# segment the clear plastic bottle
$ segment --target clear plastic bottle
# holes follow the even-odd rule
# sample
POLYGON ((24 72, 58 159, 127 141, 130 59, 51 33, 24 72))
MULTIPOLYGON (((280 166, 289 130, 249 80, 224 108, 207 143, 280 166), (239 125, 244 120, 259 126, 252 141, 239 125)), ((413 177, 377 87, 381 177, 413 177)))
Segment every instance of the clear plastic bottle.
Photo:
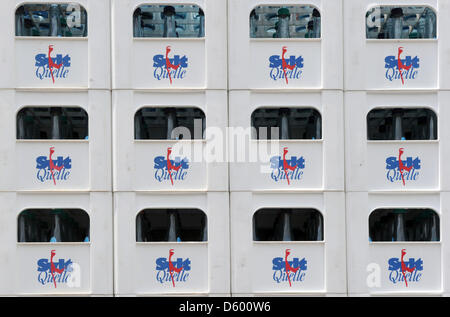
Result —
POLYGON ((280 127, 281 135, 280 139, 285 140, 289 139, 289 113, 290 113, 289 109, 283 108, 281 109, 280 110, 280 114, 281 122, 280 127))
POLYGON ((143 37, 142 18, 142 12, 140 8, 137 8, 134 13, 133 20, 133 31, 134 37, 143 37))
POLYGON ((282 211, 281 216, 281 221, 282 225, 281 230, 281 241, 291 241, 293 240, 291 222, 291 213, 288 211, 282 211))
POLYGON ((435 120, 434 116, 430 115, 429 120, 429 140, 433 140, 437 139, 437 136, 435 134, 435 120))
POLYGON ((314 138, 312 139, 322 139, 322 129, 321 118, 320 116, 316 116, 315 120, 316 122, 316 134, 314 138))
POLYGON ((136 241, 139 242, 145 242, 145 238, 143 234, 143 223, 142 219, 143 217, 143 213, 139 213, 136 219, 136 241))
POLYGON ((52 139, 62 139, 62 109, 60 108, 50 108, 50 111, 52 123, 52 139))
POLYGON ((203 10, 200 7, 198 12, 199 16, 199 28, 198 37, 201 38, 205 37, 205 18, 203 10))
POLYGON ((396 210, 395 213, 395 228, 394 237, 395 241, 407 241, 406 239, 406 235, 404 221, 404 211, 402 210, 396 210))
POLYGON ((62 238, 62 226, 63 226, 61 217, 62 215, 62 211, 60 210, 54 210, 52 213, 54 217, 54 226, 51 238, 50 237, 50 242, 54 242, 52 243, 59 242, 64 242, 62 238))
POLYGON ((392 20, 391 33, 390 39, 400 39, 402 38, 403 28, 403 12, 402 8, 394 8, 391 10, 391 14, 390 16, 392 20))
POLYGON ((170 242, 179 242, 181 239, 179 232, 179 221, 177 216, 177 212, 175 210, 171 210, 168 212, 169 216, 169 221, 168 236, 167 241, 170 242))
POLYGON ((27 139, 26 127, 25 120, 26 115, 22 112, 21 111, 18 115, 17 122, 17 139, 27 139))
POLYGON ((25 21, 24 14, 25 16, 24 6, 22 6, 17 9, 15 17, 16 29, 16 36, 25 36, 26 32, 25 31, 25 21))
POLYGON ((434 37, 434 21, 432 12, 428 9, 426 9, 425 18, 424 37, 425 38, 429 39, 434 37))
POLYGON ((393 113, 393 121, 394 135, 394 139, 397 140, 402 140, 403 135, 402 120, 403 114, 401 110, 394 110, 393 113))
POLYGON ((175 13, 176 15, 175 8, 172 6, 165 6, 163 11, 164 17, 164 30, 163 37, 168 38, 174 38, 178 37, 178 32, 177 34, 176 28, 175 13))
POLYGON ((313 28, 310 38, 320 38, 321 36, 321 19, 320 12, 316 9, 314 9, 312 14, 313 28))
POLYGON ((29 242, 27 239, 27 228, 26 224, 28 216, 28 212, 25 211, 19 216, 18 221, 19 221, 18 228, 18 242, 29 242))
POLYGON ((440 238, 438 234, 438 226, 437 221, 438 217, 437 216, 433 214, 431 217, 431 228, 430 237, 429 241, 439 241, 440 238))
POLYGON ((61 23, 61 16, 60 9, 58 4, 50 4, 49 11, 49 23, 50 27, 49 32, 49 36, 55 37, 59 37, 62 36, 61 23))
POLYGON ((252 38, 256 38, 257 36, 256 28, 257 30, 256 23, 256 11, 257 10, 253 9, 250 14, 250 37, 252 38))
POLYGON ((317 216, 316 219, 318 220, 314 223, 316 223, 316 234, 315 239, 311 239, 311 240, 318 241, 323 241, 323 229, 322 218, 321 216, 317 216))
POLYGON ((206 217, 205 216, 205 221, 202 222, 202 236, 201 241, 206 242, 208 239, 208 230, 206 221, 206 217))
POLYGON ((278 18, 277 37, 280 38, 290 38, 289 26, 290 16, 290 12, 288 8, 280 8, 278 11, 278 18))

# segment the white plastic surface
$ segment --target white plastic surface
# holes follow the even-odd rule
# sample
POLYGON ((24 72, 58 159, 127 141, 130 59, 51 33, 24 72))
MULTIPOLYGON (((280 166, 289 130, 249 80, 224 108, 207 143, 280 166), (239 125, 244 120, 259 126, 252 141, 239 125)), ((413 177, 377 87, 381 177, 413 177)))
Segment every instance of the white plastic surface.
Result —
POLYGON ((115 259, 114 271, 115 294, 119 296, 159 296, 167 294, 174 295, 180 294, 225 296, 230 294, 229 213, 229 193, 222 193, 158 194, 127 193, 114 193, 114 212, 115 226, 114 231, 115 259), (208 232, 208 242, 136 242, 136 216, 142 210, 155 208, 194 208, 202 210, 207 216, 208 232), (174 252, 174 259, 190 260, 190 270, 182 270, 183 277, 177 278, 174 286, 168 275, 170 270, 156 271, 156 260, 161 257, 168 258, 171 248, 174 252))
POLYGON ((227 59, 226 24, 227 20, 226 1, 222 0, 207 1, 201 0, 186 1, 182 0, 172 0, 150 1, 134 0, 130 1, 112 0, 113 68, 113 89, 174 89, 178 88, 193 89, 227 89, 227 59), (144 4, 155 4, 159 5, 170 4, 194 4, 203 9, 205 18, 205 38, 133 38, 133 14, 136 8, 144 4), (171 79, 164 75, 165 67, 154 67, 153 59, 155 55, 165 55, 167 47, 170 47, 169 59, 176 55, 182 58, 186 58, 187 67, 183 67, 184 74, 180 72, 171 79))
POLYGON ((28 1, 12 0, 3 0, 0 5, 1 10, 3 14, 0 23, 2 31, 0 38, 2 45, 0 52, 0 65, 3 75, 0 79, 0 88, 54 88, 77 89, 83 88, 96 89, 109 89, 111 85, 110 66, 111 55, 110 46, 111 41, 110 10, 110 0, 32 0, 28 1), (24 3, 28 4, 37 3, 76 3, 82 6, 87 11, 88 27, 88 37, 33 37, 15 36, 15 9, 24 3), (70 59, 69 67, 67 63, 63 69, 58 70, 54 69, 54 82, 50 76, 45 75, 45 69, 36 66, 36 55, 43 54, 48 57, 49 45, 53 45, 53 51, 50 55, 54 60, 59 53, 64 59, 67 55, 70 59))
POLYGON ((448 72, 440 70, 449 68, 450 60, 446 53, 450 46, 446 36, 450 21, 448 20, 450 5, 447 1, 429 0, 412 0, 405 3, 393 0, 388 0, 378 3, 368 0, 344 0, 344 48, 345 52, 344 61, 345 66, 344 77, 345 75, 344 86, 346 90, 400 90, 423 89, 450 89, 450 78, 448 72), (437 16, 437 39, 366 39, 366 13, 371 9, 380 5, 387 6, 405 5, 412 6, 425 6, 433 8, 437 16), (403 60, 409 56, 413 59, 417 57, 419 67, 414 67, 414 71, 410 71, 403 81, 398 73, 398 68, 386 68, 385 58, 391 56, 398 58, 399 53, 403 60), (399 51, 400 47, 403 51, 399 51))
POLYGON ((114 191, 187 191, 191 190, 200 191, 228 191, 228 165, 225 159, 226 139, 221 139, 217 132, 225 136, 225 128, 227 124, 227 93, 223 91, 215 91, 209 90, 202 92, 161 92, 113 91, 114 174, 114 191), (136 112, 145 107, 192 107, 201 109, 205 113, 206 123, 206 139, 173 141, 169 140, 135 140, 134 119, 136 112), (168 148, 172 148, 171 158, 179 157, 189 161, 189 166, 182 178, 175 177, 172 184, 170 179, 166 177, 161 178, 158 170, 155 169, 155 158, 161 156, 166 157, 168 148), (203 153, 210 153, 205 156, 203 153))
POLYGON ((308 193, 266 193, 232 192, 230 201, 231 219, 231 238, 232 294, 239 296, 251 294, 256 295, 299 295, 303 294, 326 295, 346 295, 345 216, 345 198, 343 192, 308 193), (262 208, 314 208, 323 214, 324 241, 302 242, 253 242, 252 223, 253 213, 262 208), (286 248, 291 250, 290 258, 304 258, 307 262, 303 278, 294 278, 290 286, 288 281, 279 276, 284 272, 273 270, 273 261, 277 256, 284 259, 286 248))
POLYGON ((228 0, 228 7, 229 22, 228 26, 229 48, 229 86, 231 90, 244 89, 342 89, 343 83, 342 71, 343 67, 342 4, 341 0, 328 1, 322 0, 299 1, 289 0, 282 0, 275 2, 268 0, 228 0), (250 13, 257 5, 311 5, 316 7, 321 15, 321 38, 290 38, 286 39, 260 38, 250 38, 250 13), (271 56, 282 57, 283 47, 286 47, 286 57, 303 58, 303 67, 295 67, 296 74, 288 75, 288 81, 284 78, 282 67, 271 69, 269 60, 271 56))
POLYGON ((449 280, 446 272, 448 257, 445 246, 448 239, 446 229, 449 225, 448 219, 445 215, 448 211, 449 193, 419 193, 410 194, 406 193, 392 194, 370 194, 366 192, 347 193, 347 224, 348 288, 349 296, 362 295, 439 295, 446 291, 448 294, 449 280), (440 218, 440 226, 441 236, 439 242, 369 242, 369 215, 373 210, 381 208, 428 208, 437 212, 440 218), (410 281, 408 277, 408 287, 402 278, 400 270, 389 270, 388 261, 393 258, 401 259, 401 252, 403 248, 406 253, 404 259, 405 263, 412 258, 417 262, 420 258, 422 261, 421 270, 415 270, 414 275, 410 281))
POLYGON ((2 243, 0 247, 0 266, 3 270, 0 274, 0 294, 5 295, 112 295, 113 289, 112 278, 113 274, 112 205, 112 193, 68 194, 0 193, 0 201, 2 208, 0 216, 0 235, 2 243), (72 243, 18 243, 18 215, 24 210, 30 208, 63 208, 82 209, 88 213, 90 220, 90 242, 72 243), (70 260, 74 263, 72 272, 66 273, 61 283, 57 280, 56 288, 52 282, 49 271, 43 272, 38 271, 38 260, 45 259, 50 262, 52 249, 55 253, 54 261, 58 263, 61 258, 66 262, 70 260))
POLYGON ((111 185, 111 99, 109 91, 96 90, 73 92, 46 92, 3 90, 0 93, 0 107, 2 114, 0 121, 2 127, 0 151, 0 172, 2 176, 0 180, 0 191, 7 191, 111 191, 111 185), (41 107, 80 107, 87 112, 89 120, 89 140, 16 140, 17 111, 25 107, 41 107), (43 176, 47 171, 41 171, 37 169, 37 158, 41 156, 49 157, 50 147, 54 148, 54 158, 59 156, 71 159, 71 169, 66 171, 64 177, 57 177, 59 181, 53 182, 51 177, 43 176))
POLYGON ((230 185, 231 191, 297 190, 344 190, 344 171, 342 167, 344 163, 343 114, 343 95, 340 91, 306 92, 302 93, 292 92, 282 93, 246 91, 230 91, 230 127, 235 128, 234 132, 230 131, 229 141, 230 151, 230 185), (278 140, 274 141, 256 140, 250 139, 250 130, 247 130, 247 137, 242 140, 238 135, 239 130, 251 128, 251 115, 256 109, 265 107, 310 108, 318 110, 322 118, 322 140, 278 140), (287 146, 288 152, 287 157, 305 158, 305 168, 293 175, 288 183, 283 171, 271 168, 271 160, 274 156, 268 154, 279 151, 277 156, 283 157, 283 151, 287 146), (242 149, 242 144, 245 140, 245 153, 242 149))
POLYGON ((449 190, 450 186, 446 176, 449 172, 446 162, 449 154, 449 145, 445 136, 450 132, 446 119, 449 115, 448 110, 450 94, 446 90, 432 93, 394 93, 346 92, 344 97, 345 107, 345 127, 346 141, 345 145, 346 187, 347 191, 384 191, 431 190, 449 190), (378 108, 425 108, 433 110, 437 116, 438 140, 403 140, 373 141, 367 139, 367 114, 372 110, 378 108), (414 177, 406 177, 404 186, 400 177, 387 170, 386 160, 390 157, 399 157, 400 148, 404 151, 402 158, 420 158, 420 169, 415 170, 414 177))

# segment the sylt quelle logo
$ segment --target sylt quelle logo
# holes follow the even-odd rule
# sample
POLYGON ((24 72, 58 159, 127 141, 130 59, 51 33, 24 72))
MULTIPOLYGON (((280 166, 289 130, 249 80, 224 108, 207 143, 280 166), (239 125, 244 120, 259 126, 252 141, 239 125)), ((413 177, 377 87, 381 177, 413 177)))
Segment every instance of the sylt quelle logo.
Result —
POLYGON ((55 152, 55 148, 51 147, 49 152, 49 156, 40 156, 36 158, 37 179, 43 183, 48 181, 52 181, 56 187, 58 181, 68 181, 72 167, 72 159, 68 156, 64 158, 63 156, 58 156, 54 161, 53 155, 55 152))
POLYGON ((406 287, 408 287, 408 281, 411 283, 419 282, 422 276, 423 266, 423 260, 420 258, 416 260, 415 258, 409 258, 408 261, 405 260, 406 250, 402 249, 400 258, 392 258, 388 260, 389 280, 394 284, 401 282, 404 282, 406 287))
POLYGON ((189 162, 188 158, 184 158, 176 157, 173 160, 171 157, 172 152, 172 148, 168 147, 166 156, 158 156, 154 158, 155 179, 159 182, 161 182, 170 180, 173 187, 175 181, 184 181, 187 177, 189 166, 189 162))
POLYGON ((56 262, 53 260, 56 254, 55 250, 51 250, 50 259, 44 258, 37 260, 38 281, 43 285, 50 283, 54 283, 54 288, 57 288, 57 284, 65 284, 70 283, 70 278, 73 271, 72 263, 73 264, 71 259, 66 260, 64 259, 60 259, 56 262))
POLYGON ((396 182, 402 182, 403 186, 406 186, 406 181, 417 181, 419 176, 419 172, 421 168, 421 161, 419 157, 414 158, 410 156, 403 160, 402 156, 404 153, 404 148, 400 148, 399 151, 398 156, 391 156, 386 159, 387 180, 393 183, 396 182))
POLYGON ((305 280, 307 268, 307 262, 305 258, 300 259, 295 257, 289 262, 288 258, 291 253, 291 249, 286 249, 284 258, 280 257, 277 257, 272 260, 273 280, 278 283, 288 282, 290 287, 292 287, 292 283, 302 282, 305 280))
POLYGON ((45 78, 52 79, 53 84, 55 84, 55 79, 63 79, 67 78, 71 64, 71 58, 67 53, 64 57, 63 54, 58 54, 54 57, 52 57, 52 53, 54 49, 52 45, 48 45, 48 53, 44 53, 38 54, 35 57, 36 77, 42 80, 47 79, 45 78))
POLYGON ((292 55, 288 58, 286 58, 287 48, 286 46, 282 46, 282 55, 273 55, 269 57, 270 78, 275 81, 280 80, 285 80, 286 84, 289 84, 289 80, 297 80, 301 79, 303 71, 301 70, 304 66, 304 59, 302 56, 298 56, 292 55))
POLYGON ((398 50, 397 56, 387 56, 385 59, 385 63, 386 73, 385 78, 390 81, 397 81, 401 80, 403 86, 405 83, 405 81, 411 80, 415 80, 418 76, 420 65, 420 60, 418 56, 413 57, 408 55, 403 58, 401 56, 403 52, 403 47, 399 47, 398 50))
POLYGON ((302 155, 301 157, 293 156, 289 159, 287 157, 288 152, 288 148, 284 146, 283 153, 283 157, 277 156, 272 157, 270 161, 272 170, 271 177, 276 183, 285 179, 289 186, 293 180, 297 181, 302 179, 305 167, 305 160, 302 155))
POLYGON ((189 276, 189 272, 191 269, 191 262, 189 258, 184 259, 182 258, 177 258, 175 262, 172 260, 172 256, 174 256, 174 249, 170 249, 168 258, 163 257, 156 259, 156 272, 157 270, 156 278, 159 283, 163 284, 171 281, 173 287, 176 288, 176 283, 184 283, 188 281, 189 276))
POLYGON ((188 65, 188 59, 185 54, 184 56, 179 55, 175 55, 170 59, 169 55, 171 51, 171 46, 167 46, 166 49, 165 55, 161 54, 155 55, 153 58, 154 76, 158 81, 168 79, 171 85, 173 82, 173 80, 183 80, 186 76, 188 65))

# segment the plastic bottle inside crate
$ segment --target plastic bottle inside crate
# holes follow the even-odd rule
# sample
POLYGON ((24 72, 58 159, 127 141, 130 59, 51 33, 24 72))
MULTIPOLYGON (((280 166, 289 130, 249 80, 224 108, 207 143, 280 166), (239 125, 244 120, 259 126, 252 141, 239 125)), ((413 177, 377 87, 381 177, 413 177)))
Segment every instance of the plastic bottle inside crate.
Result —
POLYGON ((406 209, 398 208, 396 209, 378 209, 372 212, 369 218, 369 239, 371 242, 384 241, 392 242, 423 241, 440 241, 439 215, 431 209, 416 209, 412 208, 406 209))
POLYGON ((367 140, 437 140, 437 117, 433 110, 425 108, 378 108, 370 111, 367 116, 367 140))
POLYGON ((201 38, 205 37, 205 15, 203 10, 199 6, 191 4, 166 4, 162 5, 140 5, 135 11, 133 15, 133 35, 137 38, 143 37, 180 38, 201 38))
POLYGON ((256 211, 253 217, 253 241, 323 241, 323 217, 321 213, 314 209, 290 208, 266 208, 256 211))
POLYGON ((308 5, 295 5, 287 6, 265 5, 261 5, 254 8, 250 13, 249 21, 250 27, 250 38, 321 38, 321 19, 319 10, 312 6, 308 5))
POLYGON ((136 218, 136 242, 202 242, 207 241, 207 218, 205 213, 198 209, 147 209, 140 212, 136 218))
POLYGON ((257 109, 252 113, 251 122, 253 130, 253 139, 285 139, 301 139, 318 140, 322 138, 322 131, 321 116, 319 112, 312 108, 277 108, 261 108, 257 109))
POLYGON ((15 13, 15 22, 16 36, 35 36, 58 37, 87 37, 87 32, 88 28, 87 23, 87 12, 79 3, 42 3, 32 3, 24 4, 18 7, 15 13))
POLYGON ((84 211, 79 209, 29 209, 21 212, 18 217, 18 242, 26 243, 27 242, 90 242, 90 222, 88 214, 84 211))
POLYGON ((436 14, 431 7, 421 6, 411 6, 382 6, 372 7, 366 14, 366 39, 436 39, 437 29, 436 14))
POLYGON ((36 140, 41 139, 63 139, 67 140, 74 139, 84 140, 88 139, 88 132, 89 128, 87 112, 83 108, 67 107, 25 107, 18 112, 16 120, 17 128, 16 135, 17 139, 32 139, 36 140))
POLYGON ((203 139, 206 126, 206 121, 204 112, 200 109, 196 108, 178 107, 164 107, 166 108, 159 107, 157 108, 141 108, 135 115, 135 140, 156 140, 203 139))

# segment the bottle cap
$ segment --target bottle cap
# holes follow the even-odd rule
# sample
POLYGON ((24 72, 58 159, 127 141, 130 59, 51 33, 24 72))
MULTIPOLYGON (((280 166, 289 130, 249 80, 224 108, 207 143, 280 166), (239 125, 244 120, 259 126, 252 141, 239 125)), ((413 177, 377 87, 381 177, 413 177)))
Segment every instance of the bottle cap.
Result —
POLYGON ((281 17, 290 17, 290 13, 289 9, 285 8, 280 8, 278 11, 278 16, 281 17))
POLYGON ((391 17, 394 18, 398 18, 403 17, 403 12, 402 8, 393 8, 391 11, 391 17))
POLYGON ((320 12, 316 9, 314 9, 312 15, 314 17, 320 17, 320 12))
POLYGON ((172 6, 165 6, 163 12, 164 15, 167 16, 171 16, 175 15, 176 11, 175 13, 175 8, 172 6))

